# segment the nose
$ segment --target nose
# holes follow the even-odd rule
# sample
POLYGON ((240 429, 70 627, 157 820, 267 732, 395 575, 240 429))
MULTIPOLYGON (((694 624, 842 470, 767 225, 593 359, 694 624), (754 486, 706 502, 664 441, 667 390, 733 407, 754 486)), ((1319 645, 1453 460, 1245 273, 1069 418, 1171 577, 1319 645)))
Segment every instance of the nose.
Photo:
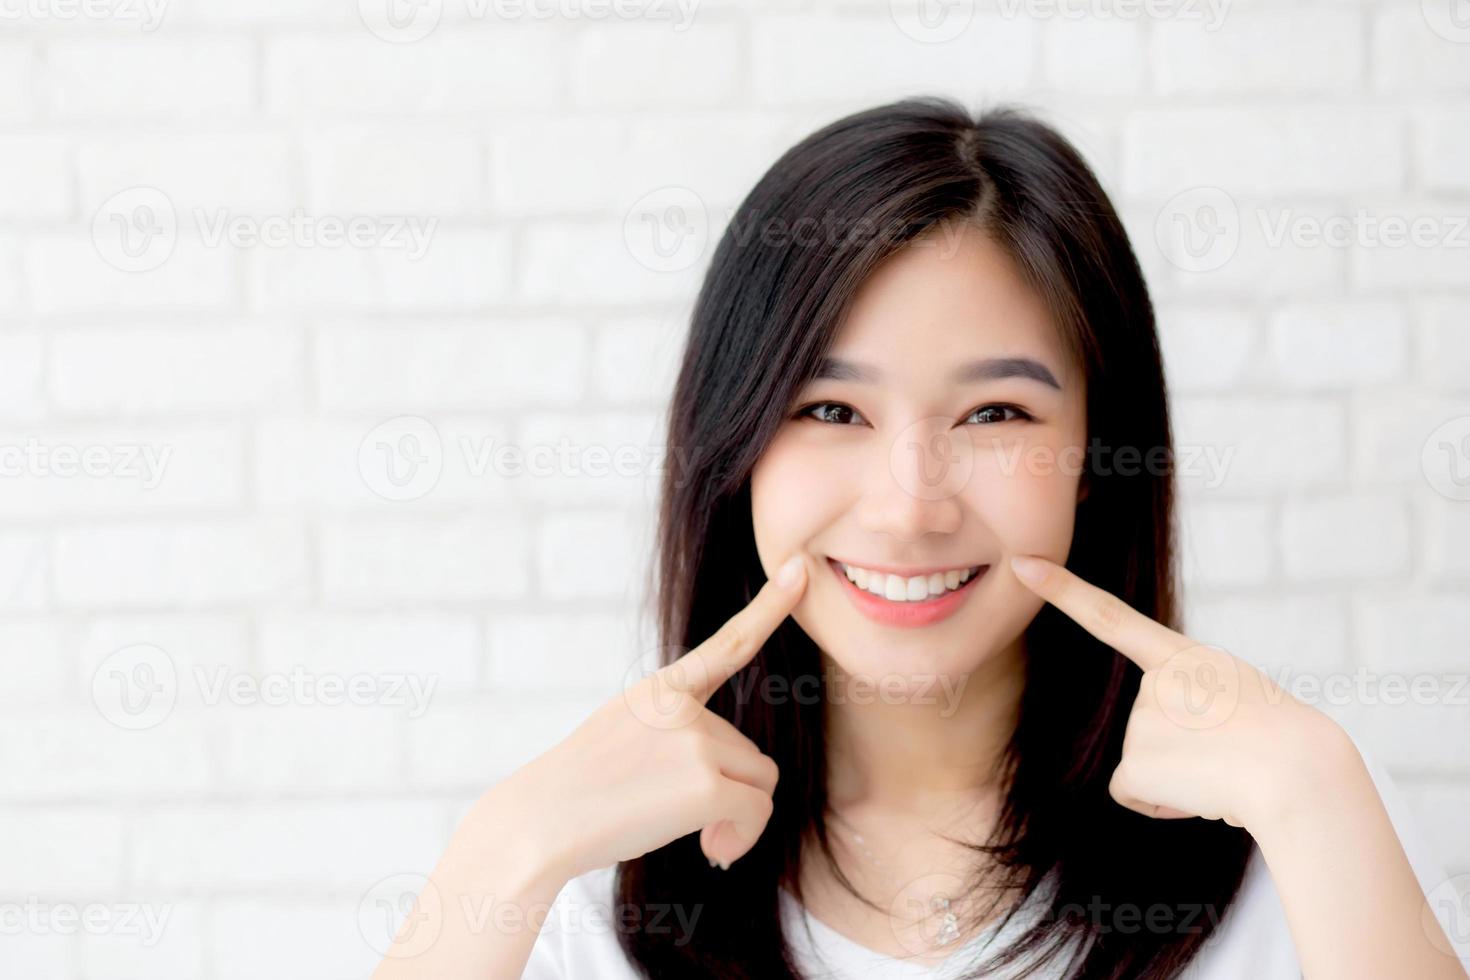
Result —
POLYGON ((876 453, 865 482, 867 488, 859 504, 858 522, 865 530, 912 542, 928 534, 945 534, 957 532, 963 520, 961 492, 973 473, 973 460, 970 443, 964 434, 953 434, 951 419, 939 418, 913 424, 894 437, 883 452, 876 453))

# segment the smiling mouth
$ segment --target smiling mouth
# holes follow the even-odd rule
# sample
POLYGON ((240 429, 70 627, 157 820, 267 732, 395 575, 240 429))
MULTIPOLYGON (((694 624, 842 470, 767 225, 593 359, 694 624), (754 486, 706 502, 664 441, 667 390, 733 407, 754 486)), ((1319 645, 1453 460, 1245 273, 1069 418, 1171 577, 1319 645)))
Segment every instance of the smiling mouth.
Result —
POLYGON ((888 602, 922 604, 961 590, 970 582, 981 575, 988 565, 977 565, 959 568, 939 569, 912 575, 901 575, 864 567, 828 558, 833 567, 857 588, 888 602))

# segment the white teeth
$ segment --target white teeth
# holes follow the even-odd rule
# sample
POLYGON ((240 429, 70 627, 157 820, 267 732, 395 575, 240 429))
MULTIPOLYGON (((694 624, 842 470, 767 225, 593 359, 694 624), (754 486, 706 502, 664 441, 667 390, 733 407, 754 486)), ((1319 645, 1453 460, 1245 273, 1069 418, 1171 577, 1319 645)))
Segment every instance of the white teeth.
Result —
POLYGON ((971 569, 937 572, 926 575, 906 577, 878 572, 839 563, 846 577, 860 588, 893 602, 922 601, 955 589, 969 580, 978 571, 980 566, 971 569))

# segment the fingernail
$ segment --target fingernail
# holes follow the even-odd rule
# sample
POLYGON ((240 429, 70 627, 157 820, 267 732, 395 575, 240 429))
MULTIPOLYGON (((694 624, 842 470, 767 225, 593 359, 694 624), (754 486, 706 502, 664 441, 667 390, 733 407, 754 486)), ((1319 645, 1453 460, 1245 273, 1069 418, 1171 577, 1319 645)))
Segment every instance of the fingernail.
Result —
POLYGON ((719 866, 722 871, 727 871, 729 867, 729 861, 719 861, 719 866))
POLYGON ((710 868, 717 867, 718 863, 714 858, 708 858, 710 868))
POLYGON ((796 585, 803 570, 803 561, 800 555, 795 555, 782 565, 776 577, 777 584, 785 588, 789 588, 796 585))
POLYGON ((1042 580, 1046 573, 1045 564, 1037 559, 1027 556, 1013 556, 1010 560, 1011 566, 1016 576, 1024 581, 1036 584, 1042 580))

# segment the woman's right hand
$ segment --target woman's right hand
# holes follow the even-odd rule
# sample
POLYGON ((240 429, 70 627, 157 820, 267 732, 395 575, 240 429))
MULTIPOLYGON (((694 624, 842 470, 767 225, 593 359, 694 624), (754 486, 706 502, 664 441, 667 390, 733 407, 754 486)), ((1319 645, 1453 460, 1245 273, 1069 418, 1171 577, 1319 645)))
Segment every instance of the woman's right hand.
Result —
POLYGON ((499 799, 520 813, 512 825, 526 828, 564 879, 639 856, 700 829, 702 849, 710 861, 727 866, 753 848, 771 816, 779 767, 746 736, 705 706, 710 697, 752 658, 803 597, 810 572, 807 560, 798 552, 763 586, 751 602, 704 642, 604 703, 565 739, 494 787, 499 799))

